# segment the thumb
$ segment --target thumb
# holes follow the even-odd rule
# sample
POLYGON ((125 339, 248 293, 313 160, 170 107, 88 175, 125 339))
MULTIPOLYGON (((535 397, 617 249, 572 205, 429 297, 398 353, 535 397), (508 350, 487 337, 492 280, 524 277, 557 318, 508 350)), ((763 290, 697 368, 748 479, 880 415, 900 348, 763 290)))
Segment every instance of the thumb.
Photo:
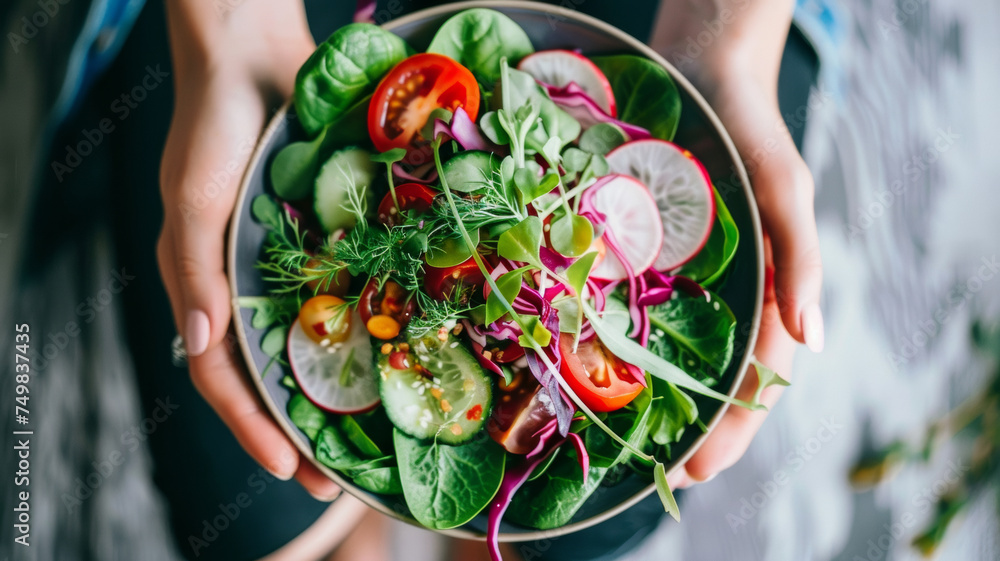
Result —
POLYGON ((224 265, 225 255, 224 243, 226 221, 216 224, 206 224, 201 228, 186 228, 176 231, 175 256, 176 280, 182 306, 180 321, 189 356, 197 356, 221 342, 226 334, 231 316, 230 292, 224 265))
POLYGON ((762 91, 745 92, 741 103, 730 104, 726 109, 728 119, 723 118, 745 162, 758 205, 763 225, 770 238, 773 250, 775 291, 782 322, 789 335, 815 352, 820 352, 824 345, 823 320, 819 305, 822 281, 822 264, 814 210, 814 185, 811 173, 799 154, 785 125, 775 99, 762 91))

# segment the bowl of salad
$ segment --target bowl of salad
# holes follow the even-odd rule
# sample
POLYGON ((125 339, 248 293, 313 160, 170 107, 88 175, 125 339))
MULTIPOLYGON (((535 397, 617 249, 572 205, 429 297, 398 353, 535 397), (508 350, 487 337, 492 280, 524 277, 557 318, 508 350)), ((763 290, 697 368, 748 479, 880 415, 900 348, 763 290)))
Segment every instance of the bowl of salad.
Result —
POLYGON ((486 539, 497 556, 497 541, 541 539, 578 530, 608 518, 656 491, 675 518, 678 510, 666 480, 695 451, 728 406, 760 407, 734 398, 752 357, 762 303, 763 271, 760 223, 741 160, 712 110, 680 74, 648 47, 609 25, 570 10, 529 2, 467 2, 430 9, 378 26, 358 22, 335 31, 299 70, 293 101, 277 113, 260 140, 242 185, 230 230, 229 269, 234 301, 234 325, 250 373, 268 407, 305 456, 349 492, 385 514, 452 536, 486 539))

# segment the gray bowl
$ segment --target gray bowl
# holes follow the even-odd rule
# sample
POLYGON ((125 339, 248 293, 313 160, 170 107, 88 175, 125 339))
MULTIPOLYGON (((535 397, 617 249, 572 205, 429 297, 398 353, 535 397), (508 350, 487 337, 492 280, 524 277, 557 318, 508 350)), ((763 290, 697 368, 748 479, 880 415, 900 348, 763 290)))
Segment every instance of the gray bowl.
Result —
MULTIPOLYGON (((742 235, 727 283, 718 293, 731 307, 738 321, 734 360, 722 379, 719 389, 733 396, 746 372, 759 327, 764 277, 762 239, 757 209, 741 159, 714 112, 695 89, 674 67, 638 40, 601 21, 565 8, 533 2, 505 1, 478 1, 450 4, 418 12, 383 25, 422 52, 438 28, 450 16, 469 7, 488 7, 505 13, 524 28, 538 50, 555 48, 580 49, 586 54, 634 53, 650 58, 665 67, 678 85, 684 109, 675 142, 691 151, 704 164, 723 197, 742 235)), ((280 382, 282 374, 273 368, 264 379, 259 374, 269 360, 258 345, 265 332, 251 327, 251 311, 237 306, 235 296, 265 295, 265 286, 255 266, 266 231, 253 221, 249 206, 256 195, 271 191, 268 171, 271 160, 283 146, 306 137, 294 116, 294 109, 287 105, 275 115, 261 137, 241 185, 230 229, 228 268, 232 293, 235 330, 251 377, 267 407, 304 456, 352 495, 385 514, 418 526, 400 497, 385 497, 360 489, 316 460, 308 438, 290 422, 286 409, 290 393, 280 382)), ((539 540, 577 531, 610 518, 655 491, 652 483, 633 474, 614 486, 599 488, 566 526, 544 532, 504 523, 500 536, 501 541, 539 540)), ((674 448, 674 461, 666 467, 669 473, 685 463, 707 436, 688 429, 686 438, 674 448)), ((441 533, 461 538, 482 539, 487 523, 483 513, 467 525, 441 533)), ((714 400, 696 399, 710 432, 728 407, 714 400)))

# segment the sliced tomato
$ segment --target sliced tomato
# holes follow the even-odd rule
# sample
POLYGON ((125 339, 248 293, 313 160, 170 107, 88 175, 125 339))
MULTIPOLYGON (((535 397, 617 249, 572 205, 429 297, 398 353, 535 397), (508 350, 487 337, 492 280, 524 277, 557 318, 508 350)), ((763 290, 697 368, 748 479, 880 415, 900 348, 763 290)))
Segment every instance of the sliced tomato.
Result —
POLYGON ((392 192, 387 193, 379 205, 377 215, 380 222, 389 226, 394 226, 401 223, 400 212, 411 210, 422 213, 430 209, 434 198, 439 192, 427 186, 416 183, 406 183, 395 187, 396 200, 394 202, 392 192))
POLYGON ((416 309, 416 304, 413 298, 396 282, 389 280, 384 282, 380 288, 378 279, 371 278, 367 283, 360 296, 358 307, 359 315, 366 326, 373 317, 381 315, 388 316, 397 322, 402 328, 407 325, 416 309))
POLYGON ((485 282, 485 277, 475 261, 471 256, 467 261, 451 267, 439 268, 425 265, 425 287, 429 295, 438 300, 449 300, 453 298, 456 289, 462 286, 469 287, 481 287, 485 282))
POLYGON ((565 381, 589 408, 598 412, 607 412, 619 409, 631 402, 645 388, 639 381, 643 375, 641 369, 625 362, 614 355, 595 337, 585 341, 580 341, 575 354, 572 347, 574 338, 573 334, 561 334, 560 339, 560 349, 562 357, 561 373, 565 381))
MULTIPOLYGON (((369 107, 368 122, 369 133, 376 149, 383 152, 396 148, 404 148, 411 152, 420 154, 421 150, 431 139, 425 139, 419 134, 434 109, 441 108, 454 111, 461 106, 474 120, 478 114, 480 98, 479 87, 472 73, 453 59, 439 54, 426 53, 415 55, 403 60, 384 77, 375 92, 369 107)), ((416 163, 409 158, 407 163, 416 163)))
POLYGON ((524 455, 534 449, 538 441, 538 431, 555 417, 554 409, 549 398, 541 393, 541 386, 528 369, 517 369, 509 386, 502 379, 498 385, 498 394, 491 417, 487 423, 487 431, 494 440, 508 451, 514 454, 524 455))

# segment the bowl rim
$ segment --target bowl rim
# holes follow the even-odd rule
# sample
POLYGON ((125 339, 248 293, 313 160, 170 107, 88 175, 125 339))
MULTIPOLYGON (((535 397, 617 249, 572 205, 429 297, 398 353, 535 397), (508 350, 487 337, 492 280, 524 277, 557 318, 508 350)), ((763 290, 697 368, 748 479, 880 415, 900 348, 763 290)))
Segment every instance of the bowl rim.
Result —
MULTIPOLYGON (((380 26, 389 31, 425 19, 475 8, 508 8, 530 10, 583 24, 610 36, 664 67, 678 86, 684 89, 707 119, 725 147, 748 204, 748 210, 753 228, 757 275, 754 307, 746 349, 753 349, 759 333, 763 303, 764 280, 763 239, 759 212, 744 164, 729 134, 714 111, 696 88, 666 59, 647 45, 623 31, 599 19, 562 6, 522 0, 469 0, 427 8, 384 23, 380 26)), ((325 475, 370 507, 384 514, 423 529, 428 529, 409 515, 403 515, 375 498, 317 460, 311 448, 303 443, 296 428, 286 420, 270 395, 255 364, 239 306, 235 271, 237 239, 241 217, 253 172, 261 164, 265 147, 281 126, 292 103, 289 99, 273 116, 258 139, 241 181, 229 227, 226 264, 231 296, 234 328, 248 372, 262 400, 274 419, 300 452, 325 475)), ((517 542, 549 539, 578 531, 607 520, 629 508, 655 491, 655 484, 651 483, 614 507, 586 519, 548 530, 529 530, 517 533, 500 533, 499 540, 503 542, 517 542)), ((730 407, 730 403, 723 403, 706 426, 705 430, 684 453, 670 463, 668 477, 686 463, 704 443, 730 407)), ((745 352, 727 395, 734 398, 747 374, 753 352, 745 352)), ((452 537, 483 541, 486 535, 462 527, 432 531, 452 537)))

